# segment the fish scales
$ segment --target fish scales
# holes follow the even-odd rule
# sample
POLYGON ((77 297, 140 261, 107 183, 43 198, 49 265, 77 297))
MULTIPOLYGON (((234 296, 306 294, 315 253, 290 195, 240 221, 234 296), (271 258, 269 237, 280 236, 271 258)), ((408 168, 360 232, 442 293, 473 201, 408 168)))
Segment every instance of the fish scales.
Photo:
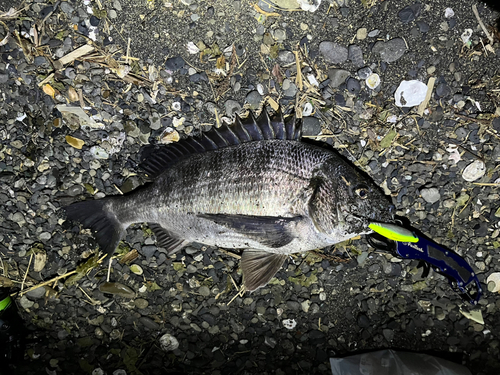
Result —
POLYGON ((299 141, 301 124, 293 119, 284 121, 279 113, 271 120, 265 111, 256 121, 252 114, 244 123, 237 119, 235 126, 209 132, 197 141, 187 140, 176 149, 162 148, 146 162, 145 169, 154 175, 153 182, 124 196, 75 203, 66 208, 68 218, 82 222, 83 226, 92 229, 100 246, 108 253, 112 253, 131 223, 148 222, 156 235, 158 243, 173 253, 192 241, 220 247, 244 249, 241 263, 246 290, 254 290, 266 284, 282 265, 288 254, 320 248, 372 231, 367 227, 370 221, 388 222, 392 217, 389 201, 372 182, 333 151, 307 143, 299 141))
MULTIPOLYGON (((147 188, 141 191, 132 205, 127 200, 119 199, 114 201, 110 209, 125 226, 137 222, 157 222, 175 237, 193 241, 203 239, 204 243, 221 247, 242 248, 249 242, 248 238, 216 225, 209 229, 210 220, 199 218, 197 214, 214 214, 245 215, 271 217, 294 217, 300 215, 307 216, 307 204, 313 192, 310 188, 311 179, 314 171, 325 161, 335 155, 320 148, 303 143, 278 140, 268 140, 255 143, 247 143, 234 147, 221 149, 207 154, 197 155, 181 162, 163 173, 147 188), (212 237, 207 234, 217 229, 217 236, 212 237), (151 196, 159 196, 160 200, 151 200, 151 196)), ((306 250, 307 246, 296 241, 295 245, 280 249, 275 249, 255 243, 255 247, 277 252, 290 253, 306 250)), ((329 245, 331 241, 322 245, 329 245)))

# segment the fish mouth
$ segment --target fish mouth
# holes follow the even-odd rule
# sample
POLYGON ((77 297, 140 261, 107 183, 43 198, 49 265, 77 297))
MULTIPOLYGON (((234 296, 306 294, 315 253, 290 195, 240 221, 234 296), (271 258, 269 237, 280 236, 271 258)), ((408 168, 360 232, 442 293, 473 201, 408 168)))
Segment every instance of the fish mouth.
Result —
POLYGON ((374 222, 383 223, 389 223, 393 224, 398 221, 395 217, 395 205, 390 205, 387 211, 378 212, 374 212, 367 216, 362 216, 351 212, 344 216, 342 215, 342 211, 337 207, 337 216, 339 219, 342 217, 344 223, 349 223, 360 229, 360 231, 367 232, 371 232, 372 230, 368 228, 370 224, 374 222))

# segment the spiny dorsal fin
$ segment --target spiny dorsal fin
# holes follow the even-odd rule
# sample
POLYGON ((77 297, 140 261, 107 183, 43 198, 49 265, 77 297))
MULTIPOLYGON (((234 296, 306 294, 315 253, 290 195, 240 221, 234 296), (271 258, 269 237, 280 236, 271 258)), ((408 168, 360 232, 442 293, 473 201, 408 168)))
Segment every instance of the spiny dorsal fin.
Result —
POLYGON ((180 160, 192 155, 249 142, 276 139, 297 141, 301 138, 302 123, 301 119, 296 119, 295 115, 289 117, 285 120, 280 108, 271 118, 265 108, 257 119, 251 111, 247 118, 243 119, 236 115, 234 122, 230 125, 224 125, 219 128, 213 128, 197 137, 192 137, 167 145, 152 145, 144 148, 141 155, 142 161, 141 166, 150 178, 154 178, 180 160))

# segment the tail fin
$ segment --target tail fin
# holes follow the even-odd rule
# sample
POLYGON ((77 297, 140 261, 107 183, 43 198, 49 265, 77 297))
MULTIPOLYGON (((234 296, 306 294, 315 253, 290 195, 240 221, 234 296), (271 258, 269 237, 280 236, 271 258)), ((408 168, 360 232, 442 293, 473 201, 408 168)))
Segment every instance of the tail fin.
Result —
POLYGON ((109 256, 113 254, 121 239, 124 237, 125 231, 122 225, 118 220, 113 212, 109 211, 106 206, 107 199, 91 200, 74 203, 68 206, 64 207, 68 220, 77 221, 81 223, 84 228, 91 229, 102 251, 109 256))

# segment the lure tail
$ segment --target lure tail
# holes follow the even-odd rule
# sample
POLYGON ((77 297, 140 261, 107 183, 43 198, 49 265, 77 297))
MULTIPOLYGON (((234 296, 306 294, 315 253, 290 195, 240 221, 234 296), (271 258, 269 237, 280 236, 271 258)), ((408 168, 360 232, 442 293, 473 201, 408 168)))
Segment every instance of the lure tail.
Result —
POLYGON ((64 207, 68 220, 80 222, 84 228, 91 229, 102 251, 111 256, 125 234, 125 229, 114 213, 109 210, 108 201, 109 203, 111 199, 91 200, 74 203, 68 206, 64 207))

